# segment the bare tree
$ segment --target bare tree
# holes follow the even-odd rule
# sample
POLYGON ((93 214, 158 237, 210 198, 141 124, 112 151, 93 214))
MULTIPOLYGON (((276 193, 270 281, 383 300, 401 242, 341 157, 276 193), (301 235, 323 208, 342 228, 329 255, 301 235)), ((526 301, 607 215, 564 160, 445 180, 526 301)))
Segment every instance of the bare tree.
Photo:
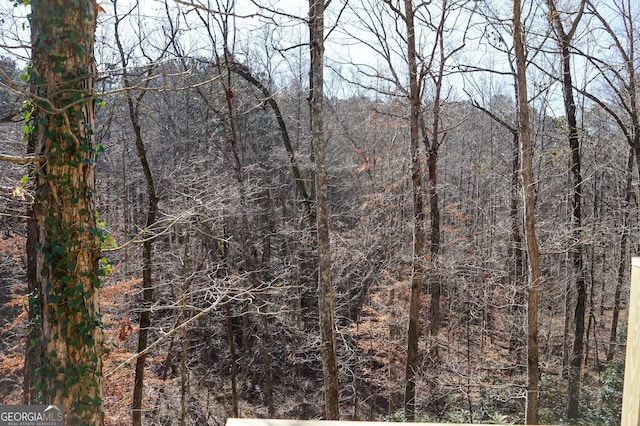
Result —
POLYGON ((525 415, 525 424, 538 424, 538 387, 540 371, 539 366, 538 319, 538 295, 541 278, 540 256, 536 233, 535 204, 535 191, 533 177, 532 150, 527 85, 527 74, 526 57, 521 12, 522 8, 520 0, 514 0, 513 7, 513 25, 514 51, 516 63, 516 83, 518 107, 518 128, 521 151, 521 175, 523 191, 525 235, 529 268, 529 279, 527 291, 527 389, 525 415))
MULTIPOLYGON (((413 210, 413 245, 411 291, 409 306, 409 323, 407 335, 407 359, 405 369, 405 393, 404 402, 405 418, 409 421, 415 421, 416 376, 419 362, 418 346, 420 334, 420 297, 423 290, 425 278, 426 233, 425 229, 426 223, 422 194, 422 185, 421 156, 419 143, 420 139, 421 94, 419 78, 414 15, 414 8, 411 0, 404 0, 404 14, 399 10, 395 10, 404 20, 407 32, 407 58, 409 65, 409 89, 410 117, 409 121, 410 139, 411 175, 413 210)), ((392 7, 391 2, 387 3, 392 7)))
MULTIPOLYGON (((147 203, 145 225, 145 229, 150 230, 155 224, 157 219, 159 198, 156 191, 156 187, 143 136, 140 108, 147 91, 141 89, 136 95, 134 92, 136 84, 130 75, 128 59, 123 46, 120 31, 120 25, 123 18, 118 13, 118 1, 113 1, 114 19, 114 35, 123 72, 122 76, 129 119, 134 135, 136 151, 145 177, 147 203)), ((142 293, 143 305, 140 312, 137 353, 143 354, 136 359, 135 374, 132 405, 132 424, 138 426, 142 424, 143 410, 144 380, 146 357, 145 349, 147 348, 149 332, 152 324, 151 309, 154 299, 154 285, 152 276, 153 262, 152 263, 154 237, 150 235, 145 237, 142 244, 142 293)), ((146 73, 148 77, 154 72, 156 61, 151 61, 146 73)), ((144 84, 148 85, 151 79, 147 77, 144 84)))
POLYGON ((570 250, 571 254, 576 294, 576 304, 574 310, 574 334, 569 374, 567 410, 566 414, 568 419, 577 419, 579 414, 579 401, 581 377, 581 372, 584 356, 585 310, 587 298, 583 257, 582 214, 583 181, 581 167, 581 156, 576 113, 576 103, 574 99, 570 49, 572 40, 580 22, 587 0, 581 0, 578 12, 567 32, 565 29, 561 13, 557 8, 554 0, 547 0, 548 16, 550 23, 554 29, 561 59, 563 103, 566 116, 568 140, 571 153, 571 163, 570 167, 573 186, 572 203, 572 240, 570 250))
POLYGON ((324 45, 324 0, 309 0, 310 38, 311 63, 310 72, 310 106, 313 153, 315 161, 316 206, 318 254, 318 300, 320 319, 320 334, 324 381, 325 419, 336 420, 340 418, 339 405, 338 366, 336 350, 336 345, 334 311, 334 301, 335 295, 331 278, 331 251, 329 229, 328 190, 328 181, 326 151, 326 144, 323 119, 324 85, 323 71, 324 45))

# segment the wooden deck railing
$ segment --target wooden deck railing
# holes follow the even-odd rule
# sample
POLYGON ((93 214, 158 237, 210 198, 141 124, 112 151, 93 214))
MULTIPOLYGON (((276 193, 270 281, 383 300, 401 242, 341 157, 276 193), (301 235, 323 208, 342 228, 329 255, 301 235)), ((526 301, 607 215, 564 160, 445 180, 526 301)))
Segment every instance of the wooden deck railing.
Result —
POLYGON ((636 426, 640 425, 640 257, 632 257, 630 293, 628 305, 628 324, 623 395, 621 426, 636 426))

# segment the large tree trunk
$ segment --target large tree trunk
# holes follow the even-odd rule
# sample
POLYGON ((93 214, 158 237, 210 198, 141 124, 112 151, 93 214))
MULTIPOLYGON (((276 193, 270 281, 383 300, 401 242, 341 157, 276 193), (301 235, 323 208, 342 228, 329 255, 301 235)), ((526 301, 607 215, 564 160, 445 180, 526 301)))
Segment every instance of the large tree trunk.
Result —
POLYGON ((405 17, 407 28, 407 51, 409 66, 410 136, 411 175, 413 201, 413 246, 412 273, 407 340, 407 355, 405 377, 405 385, 404 408, 406 421, 415 421, 416 372, 419 364, 419 355, 418 346, 420 334, 420 300, 424 285, 425 274, 424 270, 426 245, 425 218, 422 195, 422 177, 419 144, 420 136, 419 130, 420 120, 420 93, 419 86, 414 21, 412 0, 405 0, 405 17))
POLYGON ((99 266, 102 232, 96 223, 93 131, 94 125, 93 92, 95 73, 93 50, 97 11, 94 0, 32 0, 30 20, 32 31, 32 82, 39 97, 34 99, 34 115, 35 153, 46 158, 36 172, 36 192, 33 215, 38 251, 29 261, 35 262, 34 277, 40 295, 32 300, 41 316, 42 357, 35 384, 42 392, 38 399, 47 404, 63 404, 67 425, 103 425, 101 347, 103 339, 98 306, 98 289, 102 272, 99 266))
POLYGON ((325 409, 325 418, 331 420, 339 420, 339 390, 334 313, 334 299, 335 295, 331 278, 331 254, 329 228, 328 195, 328 179, 326 159, 326 145, 323 128, 323 66, 324 44, 324 5, 323 0, 310 0, 310 37, 311 59, 311 93, 310 101, 312 140, 314 152, 316 175, 316 203, 317 233, 319 262, 318 267, 318 299, 321 340, 321 354, 323 366, 325 409))
POLYGON ((527 87, 526 63, 523 28, 521 18, 521 0, 514 0, 513 7, 514 28, 513 32, 516 62, 516 80, 518 107, 518 128, 521 147, 521 174, 523 191, 525 234, 529 267, 529 276, 527 294, 527 392, 525 414, 525 424, 537 424, 538 420, 539 347, 538 338, 538 296, 541 274, 539 249, 536 236, 535 213, 535 191, 533 178, 532 153, 527 87))

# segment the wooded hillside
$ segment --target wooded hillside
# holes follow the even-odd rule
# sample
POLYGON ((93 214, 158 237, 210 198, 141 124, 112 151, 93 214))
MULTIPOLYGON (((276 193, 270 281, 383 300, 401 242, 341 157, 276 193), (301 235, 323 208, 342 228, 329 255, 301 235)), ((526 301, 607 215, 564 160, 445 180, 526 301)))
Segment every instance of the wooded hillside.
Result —
POLYGON ((127 425, 222 425, 227 417, 382 419, 454 422, 619 424, 622 386, 630 257, 638 252, 640 121, 636 51, 638 6, 633 0, 592 0, 492 2, 475 1, 345 0, 297 2, 286 0, 112 0, 107 2, 55 0, 85 19, 84 36, 68 37, 70 25, 44 15, 45 1, 6 1, 0 7, 0 315, 0 404, 55 401, 64 372, 48 364, 56 338, 82 345, 95 369, 96 383, 77 385, 97 391, 80 410, 104 412, 86 424, 127 425), (86 250, 102 257, 89 272, 77 273, 86 250), (74 312, 93 316, 58 332, 46 331, 76 317, 74 312), (57 166, 80 169, 77 179, 56 176, 57 166), (58 283, 80 299, 46 293, 58 283), (73 74, 68 59, 86 61, 93 54, 96 66, 77 65, 73 74), (99 314, 92 311, 93 285, 98 285, 99 314), (81 48, 65 54, 64 43, 81 48))

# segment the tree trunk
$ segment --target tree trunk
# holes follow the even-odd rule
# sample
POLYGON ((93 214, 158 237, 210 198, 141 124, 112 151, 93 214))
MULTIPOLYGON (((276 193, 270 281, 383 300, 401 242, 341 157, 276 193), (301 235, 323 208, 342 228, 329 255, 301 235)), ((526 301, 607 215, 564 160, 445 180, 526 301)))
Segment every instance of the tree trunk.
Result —
MULTIPOLYGON (((268 411, 269 417, 274 418, 275 414, 275 409, 273 397, 273 364, 269 324, 270 318, 268 312, 262 312, 263 308, 258 308, 262 319, 262 331, 261 352, 263 363, 262 375, 263 391, 263 399, 268 411)), ((273 282, 273 278, 271 260, 271 235, 276 233, 274 218, 276 214, 270 189, 265 189, 263 193, 264 200, 263 211, 264 235, 262 255, 262 279, 263 283, 269 283, 273 282)), ((265 293, 262 306, 268 305, 271 301, 268 293, 265 293)), ((271 185, 270 179, 267 177, 267 185, 271 185)))
POLYGON ((410 141, 411 173, 413 209, 413 245, 412 276, 409 311, 409 320, 407 336, 407 355, 405 375, 405 387, 404 404, 405 420, 410 421, 415 421, 416 374, 419 363, 420 311, 421 304, 420 299, 424 285, 425 273, 424 269, 426 245, 425 218, 422 195, 422 177, 419 144, 420 106, 420 92, 418 78, 416 44, 412 0, 405 0, 405 18, 407 29, 407 52, 409 68, 410 128, 410 141))
POLYGON ((625 200, 623 206, 623 214, 621 230, 619 251, 620 253, 620 260, 618 266, 617 277, 614 295, 614 303, 610 328, 608 349, 606 358, 608 362, 613 360, 615 353, 618 323, 620 311, 621 297, 621 293, 627 269, 627 250, 629 234, 629 230, 628 226, 630 211, 630 205, 634 196, 633 175, 634 149, 629 149, 629 154, 626 173, 626 191, 625 200))
POLYGON ((98 304, 98 289, 103 273, 99 265, 102 231, 96 222, 93 131, 94 125, 94 87, 95 71, 93 51, 97 11, 95 0, 32 0, 30 19, 32 31, 32 64, 31 83, 40 97, 34 99, 33 132, 35 136, 34 152, 46 158, 36 172, 36 194, 33 209, 33 239, 37 240, 37 254, 28 258, 36 266, 30 265, 39 294, 30 301, 41 316, 41 332, 42 356, 34 385, 42 391, 38 398, 43 404, 63 404, 68 425, 103 425, 101 352, 103 339, 98 304))
POLYGON ((557 42, 559 46, 562 66, 562 84, 564 108, 567 120, 568 140, 571 151, 571 175, 573 187, 572 202, 572 237, 570 255, 572 264, 576 294, 576 303, 574 311, 574 331, 572 351, 570 361, 568 388, 568 395, 566 415, 568 419, 577 419, 579 414, 579 397, 584 348, 586 296, 586 289, 583 256, 584 249, 582 242, 582 185, 580 142, 577 129, 576 106, 574 100, 570 56, 570 44, 573 34, 582 14, 586 2, 582 1, 580 11, 573 23, 571 30, 567 33, 564 28, 560 15, 553 0, 547 0, 550 22, 556 32, 557 42))
POLYGON ((238 405, 237 378, 237 367, 233 326, 233 320, 231 306, 231 300, 227 299, 225 303, 227 337, 230 353, 230 376, 232 396, 232 417, 237 418, 239 414, 238 405))
POLYGON ((511 353, 515 355, 516 364, 520 364, 522 354, 521 347, 521 327, 518 320, 522 315, 521 306, 524 306, 524 292, 519 285, 526 277, 525 262, 521 231, 522 225, 519 213, 520 187, 519 180, 521 164, 518 129, 508 123, 474 101, 473 105, 485 113, 508 130, 513 135, 512 144, 512 161, 510 195, 510 237, 511 244, 508 250, 509 256, 509 279, 514 287, 513 298, 509 310, 510 315, 513 319, 510 332, 509 347, 511 353))
MULTIPOLYGON (((440 252, 441 240, 441 230, 438 185, 438 174, 437 170, 440 146, 446 138, 446 132, 441 130, 441 103, 446 61, 444 27, 447 0, 443 0, 442 5, 443 14, 437 29, 437 42, 439 53, 438 70, 434 77, 435 89, 434 103, 432 109, 431 137, 425 128, 423 132, 423 138, 427 155, 428 186, 429 191, 430 225, 430 240, 429 244, 432 267, 430 289, 431 300, 430 315, 430 335, 435 337, 439 333, 442 320, 440 311, 441 283, 440 276, 437 266, 437 258, 440 252)), ((438 343, 436 338, 430 352, 431 361, 437 364, 438 352, 438 343)), ((419 83, 418 87, 423 86, 419 83)))
MULTIPOLYGON (((136 98, 132 91, 135 84, 131 84, 127 68, 127 58, 120 39, 119 30, 119 21, 118 17, 115 21, 115 36, 123 71, 123 81, 126 92, 126 97, 130 122, 133 129, 137 154, 141 164, 147 187, 147 212, 145 224, 145 228, 149 229, 156 221, 158 202, 153 175, 147 158, 146 149, 143 139, 138 108, 146 92, 142 91, 136 98)), ((142 298, 142 308, 140 313, 139 324, 137 352, 141 353, 147 348, 149 329, 151 325, 151 307, 153 303, 152 261, 153 247, 153 238, 147 235, 142 246, 142 298)), ((142 426, 142 408, 144 389, 144 372, 146 360, 146 353, 136 359, 132 405, 132 421, 134 426, 142 426)), ((117 17, 117 4, 114 2, 114 11, 117 17)))
POLYGON ((512 259, 512 282, 514 286, 513 301, 510 308, 510 313, 513 320, 510 335, 509 349, 515 353, 516 362, 519 366, 524 361, 522 331, 523 307, 525 303, 525 295, 521 285, 527 277, 525 265, 525 261, 522 237, 522 221, 519 212, 518 203, 521 191, 519 189, 519 177, 521 165, 519 146, 519 136, 517 130, 513 128, 513 158, 512 163, 510 208, 511 230, 511 241, 513 246, 510 250, 510 259, 512 259))
MULTIPOLYGON (((442 321, 440 309, 441 287, 440 275, 436 268, 436 262, 440 249, 440 221, 439 196, 437 186, 438 141, 435 135, 427 156, 429 195, 430 217, 430 259, 433 267, 431 271, 430 286, 431 303, 430 310, 430 332, 431 336, 437 336, 440 330, 440 326, 442 321)), ((437 363, 438 353, 438 342, 434 341, 430 355, 432 361, 437 363)))
POLYGON ((329 229, 328 194, 328 179, 326 159, 326 142, 324 138, 323 121, 323 67, 324 45, 324 5, 323 0, 309 0, 311 64, 310 76, 311 94, 310 101, 312 141, 314 152, 316 175, 316 207, 318 251, 319 262, 318 267, 318 299, 324 384, 325 418, 329 420, 339 420, 339 390, 334 313, 334 301, 335 295, 331 278, 331 253, 329 229))
MULTIPOLYGON (((43 353, 40 347, 33 344, 42 338, 41 332, 42 330, 35 321, 39 315, 39 300, 37 300, 39 293, 39 285, 37 277, 37 272, 36 263, 38 251, 38 222, 32 205, 28 212, 26 253, 27 257, 27 269, 26 273, 27 283, 27 288, 29 296, 28 313, 28 322, 29 326, 25 354, 23 372, 23 390, 22 405, 36 404, 38 400, 38 393, 34 386, 36 382, 36 372, 40 365, 43 353)), ((27 153, 33 155, 37 141, 37 134, 31 133, 28 140, 27 153)), ((47 93, 40 93, 40 91, 34 84, 32 90, 36 96, 41 96, 47 93)))
POLYGON ((527 390, 525 414, 525 424, 537 424, 538 420, 539 347, 538 338, 538 296, 541 274, 539 250, 536 235, 535 210, 535 191, 533 177, 532 156, 533 152, 531 140, 527 87, 526 63, 523 28, 521 18, 521 0, 514 0, 513 7, 514 29, 513 33, 516 64, 516 79, 518 110, 518 128, 521 147, 521 173, 523 193, 525 232, 529 269, 529 275, 527 297, 527 390))
MULTIPOLYGON (((189 392, 189 373, 188 366, 190 341, 189 330, 189 326, 183 328, 182 333, 182 345, 180 369, 180 401, 181 409, 180 422, 181 426, 186 426, 188 417, 187 400, 189 392)), ((184 242, 184 248, 182 264, 182 275, 184 282, 181 289, 180 300, 180 315, 188 318, 191 316, 188 310, 187 306, 192 306, 192 302, 189 297, 191 282, 189 275, 193 270, 198 270, 199 268, 195 266, 195 261, 192 266, 190 263, 190 240, 191 232, 190 225, 185 233, 184 242)))
MULTIPOLYGON (((39 285, 36 272, 36 262, 38 251, 38 223, 37 219, 34 215, 34 211, 32 207, 28 212, 27 231, 27 242, 26 246, 27 260, 27 287, 29 296, 28 313, 28 318, 29 328, 24 361, 23 372, 23 390, 22 405, 36 404, 38 399, 38 393, 34 386, 36 382, 36 372, 40 366, 41 359, 43 354, 41 348, 33 343, 40 341, 42 337, 40 328, 35 321, 39 314, 39 301, 37 295, 39 295, 39 285)), ((28 152, 33 155, 33 148, 28 152)))
MULTIPOLYGON (((180 395, 181 409, 180 422, 181 426, 184 426, 188 424, 188 418, 187 399, 189 391, 189 373, 188 369, 189 347, 189 340, 188 327, 185 327, 182 332, 182 342, 181 365, 180 395)), ((183 305, 182 310, 187 308, 183 305)))
MULTIPOLYGON (((143 268, 143 307, 140 314, 137 351, 138 353, 142 352, 146 349, 148 342, 148 334, 151 323, 151 313, 150 309, 153 302, 153 289, 151 271, 151 266, 152 242, 148 238, 143 244, 142 252, 143 268)), ((132 405, 133 425, 138 426, 142 425, 142 406, 144 390, 144 371, 146 359, 146 353, 136 359, 132 405)), ((153 223, 155 220, 155 212, 152 218, 152 222, 148 222, 151 216, 148 210, 147 223, 153 223)))

